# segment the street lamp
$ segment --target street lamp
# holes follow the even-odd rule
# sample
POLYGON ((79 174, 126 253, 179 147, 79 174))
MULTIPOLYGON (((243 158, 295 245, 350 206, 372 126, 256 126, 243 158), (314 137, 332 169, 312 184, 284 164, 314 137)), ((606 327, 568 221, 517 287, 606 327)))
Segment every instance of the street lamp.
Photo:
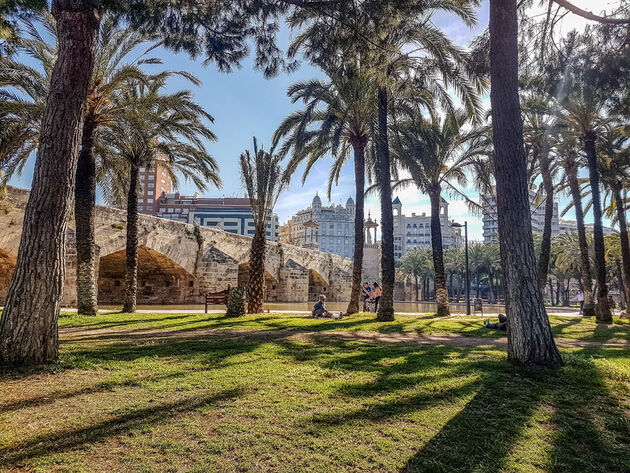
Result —
POLYGON ((468 246, 468 242, 467 221, 465 221, 463 225, 455 222, 451 223, 451 227, 456 228, 460 228, 464 227, 465 233, 465 253, 466 275, 466 314, 469 315, 471 314, 470 299, 470 280, 469 265, 468 246))

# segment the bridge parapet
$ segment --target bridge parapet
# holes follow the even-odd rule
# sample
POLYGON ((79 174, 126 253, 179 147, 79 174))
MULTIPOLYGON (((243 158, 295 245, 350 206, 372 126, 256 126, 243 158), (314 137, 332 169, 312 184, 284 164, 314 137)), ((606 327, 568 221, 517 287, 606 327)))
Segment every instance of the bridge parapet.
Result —
MULTIPOLYGON (((247 277, 251 238, 226 232, 215 228, 200 227, 146 215, 139 215, 139 248, 138 303, 195 304, 202 302, 204 293, 225 289, 228 283, 234 286, 247 277)), ((266 268, 267 299, 277 301, 305 301, 319 291, 326 293, 330 300, 347 300, 349 296, 348 275, 352 273, 352 259, 286 244, 269 242, 267 247, 266 268)), ((97 205, 95 215, 95 236, 99 259, 98 279, 101 292, 99 303, 121 304, 124 287, 124 256, 126 237, 126 210, 97 205)), ((19 247, 25 207, 29 196, 28 190, 8 186, 6 197, 0 201, 0 267, 12 272, 19 247)), ((62 304, 66 307, 76 305, 76 256, 73 218, 70 219, 67 237, 66 287, 62 304)), ((10 279, 0 277, 0 299, 4 299, 10 279)))

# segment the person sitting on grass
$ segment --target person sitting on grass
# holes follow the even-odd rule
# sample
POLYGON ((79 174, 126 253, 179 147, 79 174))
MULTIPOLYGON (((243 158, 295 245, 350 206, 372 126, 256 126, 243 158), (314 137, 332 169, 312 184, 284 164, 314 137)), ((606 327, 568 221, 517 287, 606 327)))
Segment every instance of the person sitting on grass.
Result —
POLYGON ((312 312, 312 317, 331 317, 334 315, 330 312, 328 312, 325 306, 326 296, 322 294, 319 296, 319 300, 315 303, 314 308, 312 312))
POLYGON ((499 313, 498 316, 499 322, 497 323, 490 323, 489 324, 487 320, 484 321, 484 326, 489 329, 493 329, 505 331, 507 330, 507 317, 503 314, 499 313))

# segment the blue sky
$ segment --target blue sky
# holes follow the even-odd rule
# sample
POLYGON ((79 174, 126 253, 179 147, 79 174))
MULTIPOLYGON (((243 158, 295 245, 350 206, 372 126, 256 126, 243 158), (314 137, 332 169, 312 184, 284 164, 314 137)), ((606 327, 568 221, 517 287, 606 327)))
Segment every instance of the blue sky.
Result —
MULTIPOLYGON (((261 73, 253 70, 251 59, 246 60, 240 69, 230 74, 219 73, 213 65, 203 67, 201 60, 193 61, 184 54, 176 55, 168 51, 160 50, 153 54, 162 57, 166 68, 174 70, 185 70, 197 76, 203 83, 201 87, 194 89, 196 99, 215 119, 212 129, 218 137, 218 142, 208 144, 208 149, 219 162, 224 185, 222 190, 211 188, 204 194, 211 196, 230 196, 243 195, 238 166, 238 157, 243 150, 250 147, 254 135, 267 146, 276 127, 290 112, 299 108, 300 104, 291 104, 286 94, 288 86, 297 81, 324 77, 320 71, 303 62, 300 68, 290 75, 282 73, 272 79, 265 79, 261 73)), ((281 196, 275 209, 283 223, 299 210, 310 205, 313 196, 318 191, 326 206, 326 188, 328 167, 332 161, 329 157, 315 166, 302 187, 300 168, 289 189, 281 196)), ((486 28, 488 23, 488 6, 486 0, 478 10, 479 24, 476 29, 470 30, 454 17, 447 14, 436 14, 433 21, 447 33, 452 40, 464 47, 476 35, 486 28)), ((445 196, 451 203, 449 211, 452 217, 459 221, 468 220, 472 239, 482 239, 482 226, 480 217, 470 214, 464 201, 445 196)), ((428 198, 415 189, 407 189, 398 193, 403 204, 403 214, 429 212, 430 207, 428 198)), ((344 204, 348 197, 354 195, 353 166, 351 161, 345 165, 338 186, 334 188, 331 198, 332 202, 344 204)), ((23 187, 31 187, 33 158, 22 176, 11 183, 23 187)), ((366 202, 366 210, 370 211, 373 217, 380 215, 378 197, 370 197, 366 202)), ((191 87, 181 80, 172 80, 168 86, 173 90, 191 87)), ((179 191, 184 194, 194 193, 196 189, 191 184, 182 182, 179 191)), ((289 31, 282 31, 281 42, 286 45, 289 40, 289 31)), ((476 199, 476 193, 472 188, 466 190, 466 194, 476 199)), ((560 203, 561 210, 569 198, 562 197, 560 203)), ((565 218, 574 218, 570 212, 565 218)))

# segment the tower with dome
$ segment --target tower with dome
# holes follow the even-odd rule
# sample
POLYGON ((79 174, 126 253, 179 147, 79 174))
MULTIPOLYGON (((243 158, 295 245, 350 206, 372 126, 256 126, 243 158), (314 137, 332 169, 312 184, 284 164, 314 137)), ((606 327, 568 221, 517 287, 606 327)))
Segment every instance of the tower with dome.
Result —
POLYGON ((329 206, 323 206, 321 197, 316 193, 309 207, 300 211, 290 219, 287 225, 291 233, 290 237, 293 244, 313 248, 317 248, 321 251, 340 255, 344 257, 352 258, 354 251, 354 225, 355 203, 351 195, 346 201, 345 206, 333 203, 329 206))

